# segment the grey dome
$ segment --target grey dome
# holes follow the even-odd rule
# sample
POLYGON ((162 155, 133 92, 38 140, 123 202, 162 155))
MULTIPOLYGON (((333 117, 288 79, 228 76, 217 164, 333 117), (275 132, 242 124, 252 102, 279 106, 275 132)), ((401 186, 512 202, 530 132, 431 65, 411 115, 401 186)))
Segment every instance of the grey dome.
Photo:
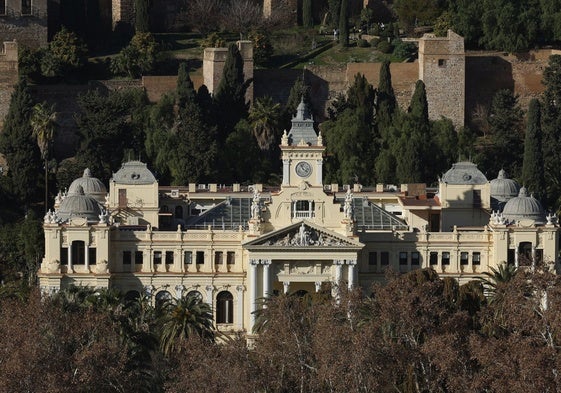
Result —
POLYGON ((545 213, 539 201, 532 196, 528 196, 526 188, 522 187, 519 192, 518 196, 511 199, 505 204, 503 211, 503 216, 510 221, 529 220, 533 220, 535 224, 545 224, 546 220, 545 213))
POLYGON ((302 97, 301 101, 297 108, 296 114, 291 121, 292 125, 288 135, 290 145, 296 145, 303 141, 308 145, 317 145, 317 135, 314 129, 314 121, 312 115, 309 110, 302 97))
POLYGON ((508 178, 506 172, 501 169, 496 179, 491 180, 490 185, 490 191, 491 197, 495 199, 500 202, 506 202, 511 199, 519 195, 520 188, 519 184, 514 180, 508 178))
POLYGON ((146 164, 139 161, 130 161, 121 165, 121 168, 117 172, 113 174, 113 181, 120 184, 140 185, 147 184, 152 184, 158 182, 152 173, 148 168, 146 164))
POLYGON ((94 197, 85 194, 82 186, 78 185, 73 193, 69 193, 62 201, 59 208, 56 212, 57 215, 64 223, 74 217, 86 218, 88 222, 99 222, 99 216, 101 213, 101 207, 94 197))
POLYGON ((79 186, 81 186, 83 190, 84 194, 94 197, 99 203, 104 203, 107 192, 105 185, 98 179, 92 176, 90 171, 87 167, 84 171, 83 176, 74 180, 70 186, 68 192, 70 194, 76 194, 79 186))
POLYGON ((451 169, 450 169, 444 174, 442 178, 442 182, 454 185, 479 185, 487 183, 488 181, 484 174, 477 168, 476 164, 469 162, 466 161, 453 164, 451 169))

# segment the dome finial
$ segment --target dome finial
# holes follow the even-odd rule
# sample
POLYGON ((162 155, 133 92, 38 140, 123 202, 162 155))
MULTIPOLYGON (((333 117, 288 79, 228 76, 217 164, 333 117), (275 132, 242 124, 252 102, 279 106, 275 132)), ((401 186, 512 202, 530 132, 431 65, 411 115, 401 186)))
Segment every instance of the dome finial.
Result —
POLYGON ((89 168, 86 168, 83 173, 83 177, 91 177, 91 172, 89 168))

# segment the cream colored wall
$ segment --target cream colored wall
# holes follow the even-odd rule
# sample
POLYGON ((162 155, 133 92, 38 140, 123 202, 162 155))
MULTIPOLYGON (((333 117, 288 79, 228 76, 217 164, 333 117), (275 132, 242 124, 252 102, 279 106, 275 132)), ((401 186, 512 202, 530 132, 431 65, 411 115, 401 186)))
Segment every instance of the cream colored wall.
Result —
POLYGON ((109 201, 109 207, 111 214, 118 218, 126 224, 128 217, 136 217, 140 218, 139 223, 144 225, 149 224, 153 227, 158 227, 159 223, 158 213, 159 211, 158 188, 158 183, 143 185, 132 185, 120 184, 110 180, 109 201), (127 198, 127 209, 119 209, 119 190, 125 189, 127 198))

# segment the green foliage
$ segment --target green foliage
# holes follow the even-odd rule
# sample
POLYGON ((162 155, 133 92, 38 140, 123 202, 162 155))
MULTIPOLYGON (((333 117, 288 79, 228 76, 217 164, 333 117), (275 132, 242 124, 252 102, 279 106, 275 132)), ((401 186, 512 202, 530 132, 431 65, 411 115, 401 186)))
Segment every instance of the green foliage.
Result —
POLYGON ((201 47, 206 48, 217 48, 224 47, 226 43, 225 39, 217 32, 213 32, 209 34, 208 34, 205 39, 201 41, 201 47))
POLYGON ((407 31, 413 31, 414 27, 421 25, 428 25, 432 24, 442 11, 438 0, 396 0, 394 4, 394 9, 397 15, 401 27, 407 31))
POLYGON ((297 108, 302 99, 303 99, 312 113, 313 113, 310 100, 309 93, 309 86, 306 85, 303 79, 299 77, 295 80, 293 85, 290 91, 289 96, 283 110, 281 123, 282 129, 290 130, 291 125, 291 121, 296 113, 297 108))
POLYGON ((544 173, 544 161, 542 145, 541 108, 538 100, 532 99, 529 104, 527 125, 524 143, 524 156, 521 179, 523 185, 539 199, 542 199, 545 195, 546 187, 544 173))
POLYGON ((134 4, 135 14, 135 31, 138 33, 146 33, 150 31, 150 14, 149 16, 151 5, 151 0, 135 0, 134 4))
POLYGON ((149 73, 153 70, 156 64, 158 53, 158 46, 152 34, 148 33, 137 33, 131 40, 130 44, 122 50, 116 57, 111 60, 111 70, 114 74, 121 75, 125 75, 131 78, 136 78, 149 73))
POLYGON ((400 61, 409 59, 414 58, 417 54, 417 49, 416 45, 410 42, 405 42, 400 39, 396 39, 392 41, 393 51, 393 55, 400 61))
POLYGON ((369 47, 370 45, 367 40, 363 39, 359 39, 357 42, 357 46, 363 48, 369 47))
POLYGON ((453 16, 451 12, 445 11, 438 17, 434 25, 434 32, 435 36, 440 37, 446 37, 448 30, 453 28, 453 16))
POLYGON ((218 119, 218 143, 219 147, 223 146, 224 142, 240 119, 247 118, 249 104, 246 100, 245 96, 248 85, 252 81, 245 81, 243 71, 243 60, 239 51, 235 44, 230 44, 228 51, 221 80, 213 96, 217 110, 220 115, 218 119))
POLYGON ((83 168, 88 167, 100 178, 110 178, 112 173, 120 168, 126 149, 140 154, 143 150, 145 137, 143 125, 145 121, 147 100, 144 91, 135 89, 120 91, 114 91, 107 94, 102 94, 96 89, 79 96, 78 101, 81 110, 76 119, 81 137, 81 145, 77 156, 78 164, 83 168))
POLYGON ((255 64, 260 66, 264 66, 268 64, 274 51, 273 47, 271 43, 270 35, 267 33, 253 30, 255 31, 250 32, 247 38, 253 42, 253 57, 255 64))
POLYGON ((280 136, 279 128, 280 116, 280 104, 273 102, 272 98, 268 96, 257 98, 249 113, 249 119, 252 125, 254 133, 254 136, 261 150, 266 151, 271 151, 278 143, 280 136))
POLYGON ((8 169, 4 182, 5 190, 16 198, 19 206, 26 206, 35 201, 40 185, 38 177, 41 167, 39 149, 33 137, 33 131, 30 123, 30 119, 33 103, 26 81, 22 79, 16 86, 12 94, 8 111, 0 137, 0 152, 6 158, 8 169))
POLYGON ((70 73, 77 72, 83 68, 87 61, 87 48, 84 42, 73 32, 68 30, 63 27, 53 38, 49 44, 47 49, 44 53, 41 62, 41 69, 43 76, 52 77, 64 76, 70 73))
POLYGON ((313 27, 314 24, 313 19, 312 4, 312 0, 303 0, 302 3, 302 25, 309 28, 313 27))
POLYGON ((339 27, 339 23, 340 9, 341 1, 339 0, 328 0, 328 6, 330 18, 330 27, 334 29, 338 28, 339 27))
POLYGON ((348 0, 341 0, 339 19, 339 44, 343 47, 349 47, 349 37, 348 14, 348 0))
POLYGON ((186 62, 181 62, 178 72, 177 85, 176 91, 177 97, 177 103, 180 108, 184 107, 188 103, 194 103, 196 99, 196 92, 192 81, 190 78, 188 70, 188 66, 186 62))
POLYGON ((257 157, 264 157, 253 134, 253 126, 245 119, 241 119, 235 127, 234 132, 230 133, 226 140, 223 154, 221 155, 224 161, 230 164, 225 166, 227 173, 227 177, 234 182, 242 183, 247 182, 257 182, 266 180, 269 173, 266 165, 269 163, 261 158, 263 164, 259 165, 255 165, 257 157))
POLYGON ((386 40, 383 40, 379 41, 376 47, 377 50, 381 52, 386 54, 392 52, 393 48, 393 46, 386 40))
POLYGON ((36 80, 40 77, 41 73, 41 60, 43 53, 39 50, 34 50, 30 48, 23 46, 18 49, 18 68, 19 76, 27 78, 29 80, 36 80))

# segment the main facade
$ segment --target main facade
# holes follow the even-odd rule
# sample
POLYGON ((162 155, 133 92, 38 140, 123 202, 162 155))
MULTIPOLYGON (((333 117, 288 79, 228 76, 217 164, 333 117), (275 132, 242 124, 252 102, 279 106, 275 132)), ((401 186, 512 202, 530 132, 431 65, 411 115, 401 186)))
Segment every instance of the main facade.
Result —
POLYGON ((278 293, 330 291, 336 296, 339 286, 360 287, 367 293, 374 282, 382 281, 388 267, 400 273, 426 267, 434 268, 440 275, 454 277, 462 283, 475 278, 504 262, 516 265, 530 265, 542 260, 555 268, 559 249, 557 217, 546 214, 537 200, 502 172, 490 183, 472 162, 457 162, 440 180, 438 189, 432 190, 421 184, 402 185, 398 187, 379 185, 372 189, 358 185, 324 185, 322 171, 324 148, 321 134, 317 135, 305 105, 301 102, 289 133, 285 132, 281 140, 283 179, 280 189, 267 189, 258 184, 251 187, 191 184, 183 187, 161 186, 144 163, 137 161, 125 162, 109 181, 109 190, 86 169, 83 176, 73 182, 67 192, 58 196, 53 210, 45 215, 45 255, 39 273, 40 286, 45 293, 73 285, 116 288, 129 296, 144 294, 158 300, 189 295, 198 296, 213 306, 216 326, 221 331, 250 331, 254 323, 254 313, 263 297, 278 293))

